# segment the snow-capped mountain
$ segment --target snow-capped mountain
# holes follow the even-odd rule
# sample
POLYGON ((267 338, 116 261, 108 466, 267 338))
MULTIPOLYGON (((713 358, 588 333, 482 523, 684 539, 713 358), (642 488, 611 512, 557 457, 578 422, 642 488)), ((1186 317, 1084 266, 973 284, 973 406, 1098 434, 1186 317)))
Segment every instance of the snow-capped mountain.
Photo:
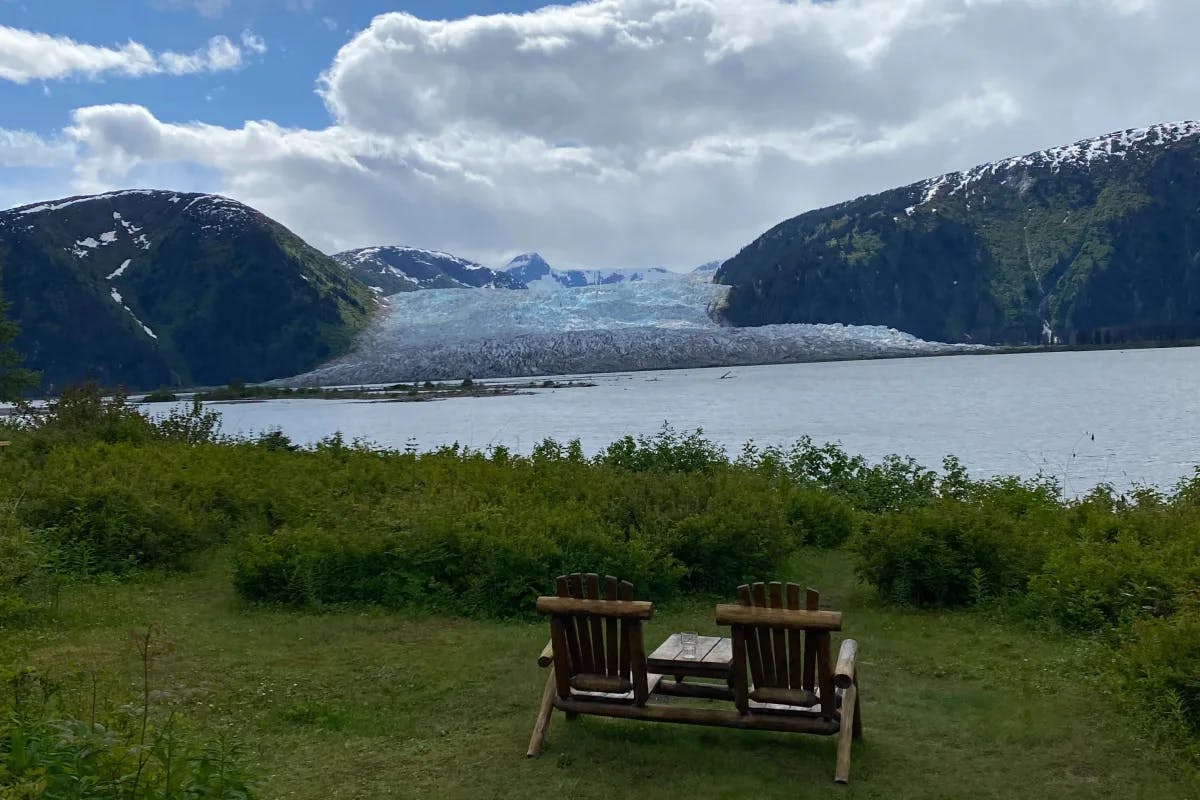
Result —
POLYGON ((609 285, 627 282, 660 280, 672 276, 671 272, 662 268, 597 270, 581 269, 556 270, 539 254, 535 252, 516 256, 502 270, 531 289, 540 290, 553 290, 588 286, 609 285))
POLYGON ((506 289, 524 289, 524 284, 520 280, 503 272, 498 272, 487 267, 443 252, 396 246, 381 246, 351 250, 335 254, 333 258, 351 270, 356 277, 381 296, 386 296, 425 289, 501 288, 506 289))
POLYGON ((1006 344, 1098 344, 1200 340, 1200 150, 1200 122, 1180 122, 1130 129, 954 172, 798 216, 773 227, 720 267, 715 280, 733 287, 724 316, 735 325, 838 322, 888 325, 928 339, 1006 344))
POLYGON ((41 371, 49 389, 88 379, 143 388, 265 379, 301 371, 345 352, 378 303, 345 269, 260 212, 228 198, 214 195, 152 190, 130 190, 37 203, 0 213, 0 280, 9 312, 21 330, 15 345, 33 369, 41 371))

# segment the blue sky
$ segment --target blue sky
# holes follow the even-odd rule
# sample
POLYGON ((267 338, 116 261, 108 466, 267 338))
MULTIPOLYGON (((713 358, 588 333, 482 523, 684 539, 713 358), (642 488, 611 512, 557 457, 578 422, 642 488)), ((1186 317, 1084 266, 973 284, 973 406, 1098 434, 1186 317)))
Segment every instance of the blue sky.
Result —
POLYGON ((108 77, 104 80, 36 81, 22 85, 0 81, 0 108, 4 108, 2 126, 50 134, 65 125, 73 108, 106 103, 137 103, 150 107, 161 120, 181 122, 196 120, 232 126, 249 119, 270 119, 288 127, 318 127, 329 123, 329 114, 314 89, 319 74, 328 67, 340 47, 379 14, 402 10, 427 19, 464 17, 469 15, 526 11, 540 4, 532 2, 467 2, 463 0, 425 0, 403 3, 380 0, 231 0, 205 12, 205 1, 169 0, 0 0, 0 25, 67 37, 90 44, 119 47, 132 38, 154 51, 191 51, 218 34, 236 41, 246 29, 262 37, 269 51, 237 72, 180 76, 108 77))
POLYGON ((1128 128, 1200 118, 1199 1, 1183 0, 585 0, 569 5, 451 0, 0 0, 0 208, 123 187, 218 192, 260 209, 325 251, 392 244, 437 249, 498 266, 517 253, 538 250, 556 267, 691 267, 729 256, 774 224, 804 211, 998 159, 1128 128))

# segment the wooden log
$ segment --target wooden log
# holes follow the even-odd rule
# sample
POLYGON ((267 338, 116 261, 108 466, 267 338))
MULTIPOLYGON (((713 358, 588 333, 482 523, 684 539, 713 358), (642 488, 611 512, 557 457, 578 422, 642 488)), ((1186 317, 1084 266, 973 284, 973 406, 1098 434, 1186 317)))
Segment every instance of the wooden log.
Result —
MULTIPOLYGON (((620 651, 618 667, 618 675, 628 678, 631 674, 630 644, 631 626, 630 620, 620 620, 620 651)), ((619 597, 621 601, 628 602, 633 601, 633 585, 627 581, 623 581, 619 586, 619 597)))
MULTIPOLYGON (((608 616, 605 620, 605 637, 606 671, 609 676, 620 676, 619 667, 619 621, 608 616)), ((618 597, 618 580, 613 576, 606 576, 604 598, 610 601, 616 601, 618 597)))
POLYGON ((654 615, 652 603, 645 601, 614 601, 542 596, 537 599, 536 606, 538 613, 564 615, 593 615, 608 616, 625 619, 648 620, 654 615))
POLYGON ((550 725, 553 708, 553 700, 556 690, 556 680, 553 671, 547 678, 538 713, 527 751, 527 757, 539 757, 550 725))
POLYGON ((634 706, 603 702, 591 702, 580 699, 561 700, 557 698, 554 702, 555 708, 572 713, 656 722, 663 722, 743 729, 835 735, 838 731, 838 722, 800 715, 740 714, 734 710, 714 708, 701 708, 678 705, 662 705, 634 706))
POLYGON ((834 672, 834 684, 842 689, 847 689, 853 684, 855 675, 857 650, 858 646, 856 641, 852 639, 846 639, 841 644, 838 658, 834 672))
POLYGON ((567 622, 564 618, 556 616, 551 618, 551 639, 553 652, 554 664, 552 673, 555 677, 559 697, 565 699, 569 697, 571 690, 570 681, 570 660, 566 637, 566 628, 567 622))
POLYGON ((817 644, 817 678, 821 703, 821 709, 822 717, 828 720, 833 719, 836 711, 836 695, 833 682, 831 658, 831 638, 829 632, 822 631, 818 633, 817 644))
MULTIPOLYGON (((775 685, 779 687, 787 687, 789 683, 789 662, 787 652, 787 632, 781 629, 774 629, 772 633, 774 660, 775 685)), ((769 585, 769 597, 770 607, 777 609, 785 609, 782 583, 772 581, 769 585)))
MULTIPOLYGON (((580 660, 576 671, 583 672, 596 672, 591 639, 591 628, 586 619, 575 619, 567 623, 575 626, 580 649, 580 660)), ((587 599, 584 592, 583 575, 579 573, 572 573, 568 579, 571 597, 577 599, 587 599)))
MULTIPOLYGON (((786 631, 788 658, 788 684, 791 689, 799 690, 803 688, 803 660, 802 637, 801 631, 793 630, 786 631)), ((791 610, 800 610, 799 585, 789 582, 786 586, 786 607, 791 610)))
POLYGON ((844 693, 842 703, 842 719, 838 733, 837 757, 836 762, 835 779, 836 783, 845 784, 849 782, 849 777, 851 758, 851 747, 854 734, 853 714, 857 713, 858 698, 857 693, 857 687, 852 684, 844 693))
POLYGON ((722 700, 735 700, 735 695, 732 689, 725 685, 709 683, 663 681, 656 687, 655 694, 694 698, 722 700))
POLYGON ((747 678, 747 655, 746 634, 744 626, 732 626, 732 686, 736 709, 741 716, 748 713, 748 700, 749 688, 747 678))
POLYGON ((842 612, 798 610, 748 607, 735 604, 719 604, 716 609, 716 620, 718 624, 729 625, 735 624, 764 626, 774 628, 823 631, 824 632, 842 630, 842 612))
MULTIPOLYGON (((564 623, 567 651, 570 661, 570 668, 568 675, 582 668, 582 657, 576 627, 573 620, 566 620, 564 623)), ((567 576, 560 576, 557 580, 557 596, 561 598, 570 598, 570 583, 567 576)))
POLYGON ((639 706, 643 706, 647 701, 649 693, 647 668, 642 625, 641 620, 636 618, 630 621, 631 629, 629 633, 631 672, 635 702, 639 706))
POLYGON ((553 640, 549 640, 543 649, 537 660, 538 666, 543 668, 549 666, 553 661, 553 640))
POLYGON ((801 689, 793 689, 773 687, 764 687, 755 689, 750 695, 750 699, 762 703, 788 705, 807 708, 816 705, 817 699, 815 693, 801 689))
MULTIPOLYGON (((753 628, 743 628, 745 640, 745 645, 751 676, 755 685, 764 684, 764 677, 760 650, 758 644, 758 631, 753 628)), ((750 587, 747 585, 743 585, 738 588, 739 602, 743 607, 750 607, 754 605, 750 587)))
MULTIPOLYGON (((604 619, 599 616, 592 616, 589 620, 591 628, 590 635, 593 653, 593 672, 604 675, 607 671, 607 660, 605 649, 604 619)), ((590 599, 601 600, 599 576, 593 572, 584 576, 585 584, 585 593, 590 599)))
MULTIPOLYGON (((804 636, 804 656, 801 688, 811 691, 815 691, 816 640, 816 633, 805 631, 804 636)), ((806 610, 813 611, 819 610, 819 593, 811 588, 806 591, 806 610)))
MULTIPOLYGON (((755 685, 774 686, 778 685, 775 673, 775 664, 772 635, 769 630, 757 630, 757 639, 762 669, 762 682, 755 680, 755 685)), ((752 585, 751 589, 755 607, 764 610, 768 608, 766 593, 766 584, 759 582, 752 585)), ((721 622, 718 605, 718 624, 721 622)))
POLYGON ((631 681, 615 676, 592 674, 578 674, 571 677, 570 682, 573 688, 582 691, 622 694, 629 692, 632 688, 631 681))

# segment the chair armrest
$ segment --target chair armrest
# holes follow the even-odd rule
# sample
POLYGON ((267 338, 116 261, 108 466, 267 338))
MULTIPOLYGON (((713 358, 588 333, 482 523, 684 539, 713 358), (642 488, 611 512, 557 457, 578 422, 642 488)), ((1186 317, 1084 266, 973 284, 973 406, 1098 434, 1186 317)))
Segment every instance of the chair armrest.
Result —
POLYGON ((834 682, 837 687, 844 689, 849 687, 855 683, 856 675, 856 659, 858 646, 856 641, 852 639, 846 639, 841 644, 838 658, 834 673, 834 682))
POLYGON ((549 666, 553 661, 553 648, 552 641, 548 641, 537 660, 538 666, 543 668, 549 666))

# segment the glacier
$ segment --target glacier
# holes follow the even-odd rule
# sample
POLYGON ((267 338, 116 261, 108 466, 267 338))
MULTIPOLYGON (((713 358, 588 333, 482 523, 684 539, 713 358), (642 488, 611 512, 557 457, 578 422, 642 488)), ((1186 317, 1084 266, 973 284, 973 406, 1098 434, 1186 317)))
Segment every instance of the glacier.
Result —
POLYGON ((384 309, 350 354, 300 376, 277 382, 286 385, 344 385, 573 374, 671 368, 683 368, 978 352, 990 349, 979 345, 928 342, 888 327, 829 324, 794 324, 744 328, 727 327, 719 322, 719 310, 730 288, 710 282, 705 275, 671 273, 655 281, 634 281, 539 292, 433 289, 395 295, 383 301, 384 309))

